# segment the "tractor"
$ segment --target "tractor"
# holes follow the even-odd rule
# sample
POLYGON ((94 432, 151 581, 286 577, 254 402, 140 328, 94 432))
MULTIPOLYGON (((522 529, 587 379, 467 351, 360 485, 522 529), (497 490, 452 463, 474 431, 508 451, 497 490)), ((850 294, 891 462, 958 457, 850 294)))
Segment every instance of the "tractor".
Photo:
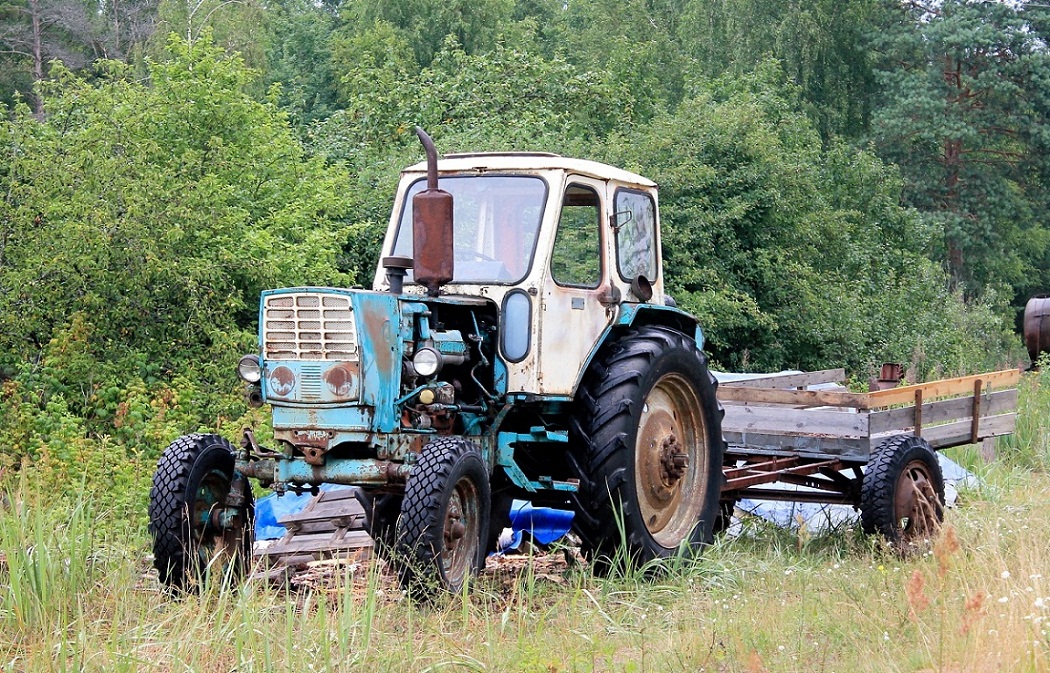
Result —
POLYGON ((514 498, 572 510, 582 553, 597 571, 694 553, 711 540, 720 511, 724 443, 715 380, 708 370, 698 321, 664 294, 657 184, 639 175, 600 163, 535 152, 450 154, 439 160, 429 135, 417 128, 427 158, 401 175, 372 290, 298 286, 261 293, 258 352, 243 356, 236 367, 256 403, 271 407, 275 446, 263 447, 247 429, 238 448, 216 434, 192 434, 178 438, 164 451, 154 475, 149 511, 155 563, 164 586, 190 590, 211 573, 243 570, 252 544, 253 492, 250 479, 278 493, 311 491, 326 483, 355 486, 376 551, 396 568, 401 587, 418 596, 460 591, 494 548, 514 498))

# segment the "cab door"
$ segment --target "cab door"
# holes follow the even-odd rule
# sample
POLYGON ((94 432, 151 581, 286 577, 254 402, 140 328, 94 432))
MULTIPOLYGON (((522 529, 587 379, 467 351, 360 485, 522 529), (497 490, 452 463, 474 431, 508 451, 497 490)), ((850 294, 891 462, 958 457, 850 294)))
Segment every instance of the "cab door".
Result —
POLYGON ((583 363, 591 352, 598 338, 615 317, 615 305, 603 306, 602 299, 608 299, 609 292, 604 223, 608 221, 607 187, 606 182, 580 176, 571 176, 566 182, 556 234, 542 288, 541 296, 538 382, 541 394, 571 395, 582 373, 583 363))

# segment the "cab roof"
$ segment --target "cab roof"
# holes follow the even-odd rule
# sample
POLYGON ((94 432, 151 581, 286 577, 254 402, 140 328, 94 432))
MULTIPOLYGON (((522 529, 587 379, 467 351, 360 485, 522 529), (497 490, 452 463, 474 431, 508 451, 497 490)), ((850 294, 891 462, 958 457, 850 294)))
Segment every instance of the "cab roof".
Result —
MULTIPOLYGON (((656 183, 638 174, 591 160, 567 158, 556 154, 536 152, 494 152, 484 153, 449 154, 438 161, 438 173, 503 172, 558 170, 594 178, 612 180, 644 187, 656 187, 656 183)), ((425 161, 405 168, 402 174, 426 173, 427 166, 425 161)))

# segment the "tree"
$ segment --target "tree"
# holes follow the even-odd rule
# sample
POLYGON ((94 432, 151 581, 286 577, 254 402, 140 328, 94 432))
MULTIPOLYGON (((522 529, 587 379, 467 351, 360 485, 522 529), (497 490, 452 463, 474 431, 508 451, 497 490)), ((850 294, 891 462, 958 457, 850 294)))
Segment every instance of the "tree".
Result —
POLYGON ((877 91, 867 39, 868 32, 877 24, 879 0, 813 0, 806 2, 771 0, 740 0, 720 4, 698 0, 688 3, 681 25, 683 31, 679 37, 699 63, 705 76, 716 77, 725 73, 742 77, 768 59, 778 60, 787 79, 795 85, 806 110, 826 144, 834 134, 857 138, 866 133, 871 108, 877 91))
MULTIPOLYGON (((32 82, 40 82, 45 77, 45 64, 53 59, 60 59, 72 68, 81 67, 90 60, 90 52, 87 46, 90 42, 90 19, 85 4, 67 0, 13 0, 0 5, 0 51, 14 58, 15 62, 27 63, 32 82)), ((29 90, 23 90, 22 94, 29 97, 38 116, 42 113, 42 102, 29 90)))
POLYGON ((269 34, 265 77, 268 85, 279 84, 279 102, 300 129, 309 123, 329 117, 338 107, 337 87, 339 80, 333 67, 332 48, 332 33, 335 23, 334 9, 306 0, 275 0, 267 5, 269 34))
POLYGON ((126 67, 110 62, 101 81, 92 84, 59 67, 54 81, 44 88, 45 120, 38 121, 22 106, 11 120, 0 121, 0 179, 5 197, 0 204, 0 346, 6 364, 36 361, 76 324, 78 334, 87 334, 87 352, 100 369, 121 367, 141 356, 176 372, 182 362, 227 359, 253 326, 259 291, 273 286, 313 283, 349 284, 353 279, 336 270, 337 253, 349 234, 344 201, 345 172, 306 155, 285 119, 272 105, 254 100, 248 90, 255 75, 239 60, 202 41, 191 44, 176 39, 169 44, 172 61, 150 64, 149 85, 130 77, 126 67))
POLYGON ((378 23, 388 24, 396 29, 413 49, 416 62, 423 66, 429 65, 437 53, 441 50, 446 37, 451 35, 467 54, 479 54, 492 50, 503 25, 511 21, 514 4, 512 0, 386 0, 382 2, 351 2, 343 4, 340 13, 341 24, 337 31, 345 40, 369 30, 378 23))
POLYGON ((986 306, 969 306, 949 291, 945 274, 921 253, 930 236, 923 220, 899 205, 901 182, 895 170, 868 153, 835 142, 825 150, 812 122, 793 103, 797 94, 779 88, 782 76, 774 65, 767 65, 745 78, 725 78, 710 84, 676 108, 623 135, 615 134, 607 140, 606 160, 642 172, 660 184, 665 282, 680 305, 698 316, 717 365, 740 371, 772 371, 784 368, 816 369, 844 365, 852 371, 868 372, 883 361, 913 362, 923 376, 938 362, 953 372, 980 367, 1003 351, 1001 321, 986 306))
POLYGON ((885 93, 874 117, 873 135, 879 155, 900 165, 906 180, 905 199, 930 217, 941 230, 935 253, 949 271, 954 286, 973 296, 989 285, 1025 288, 1050 283, 1050 274, 1044 262, 1048 254, 1046 179, 1050 174, 1050 137, 1046 131, 1050 117, 1050 101, 1045 84, 1050 78, 1050 60, 1045 33, 1029 20, 1029 9, 1004 3, 946 0, 933 6, 908 1, 899 8, 896 19, 874 41, 881 53, 880 81, 885 93))

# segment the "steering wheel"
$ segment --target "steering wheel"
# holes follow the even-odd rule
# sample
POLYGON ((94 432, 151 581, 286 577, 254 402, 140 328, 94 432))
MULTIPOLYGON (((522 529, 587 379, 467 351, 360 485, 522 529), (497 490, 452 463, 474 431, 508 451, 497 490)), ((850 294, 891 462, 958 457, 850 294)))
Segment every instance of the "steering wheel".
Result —
POLYGON ((454 257, 459 261, 470 261, 474 260, 481 261, 498 263, 499 260, 497 260, 485 254, 473 249, 456 249, 454 257))

